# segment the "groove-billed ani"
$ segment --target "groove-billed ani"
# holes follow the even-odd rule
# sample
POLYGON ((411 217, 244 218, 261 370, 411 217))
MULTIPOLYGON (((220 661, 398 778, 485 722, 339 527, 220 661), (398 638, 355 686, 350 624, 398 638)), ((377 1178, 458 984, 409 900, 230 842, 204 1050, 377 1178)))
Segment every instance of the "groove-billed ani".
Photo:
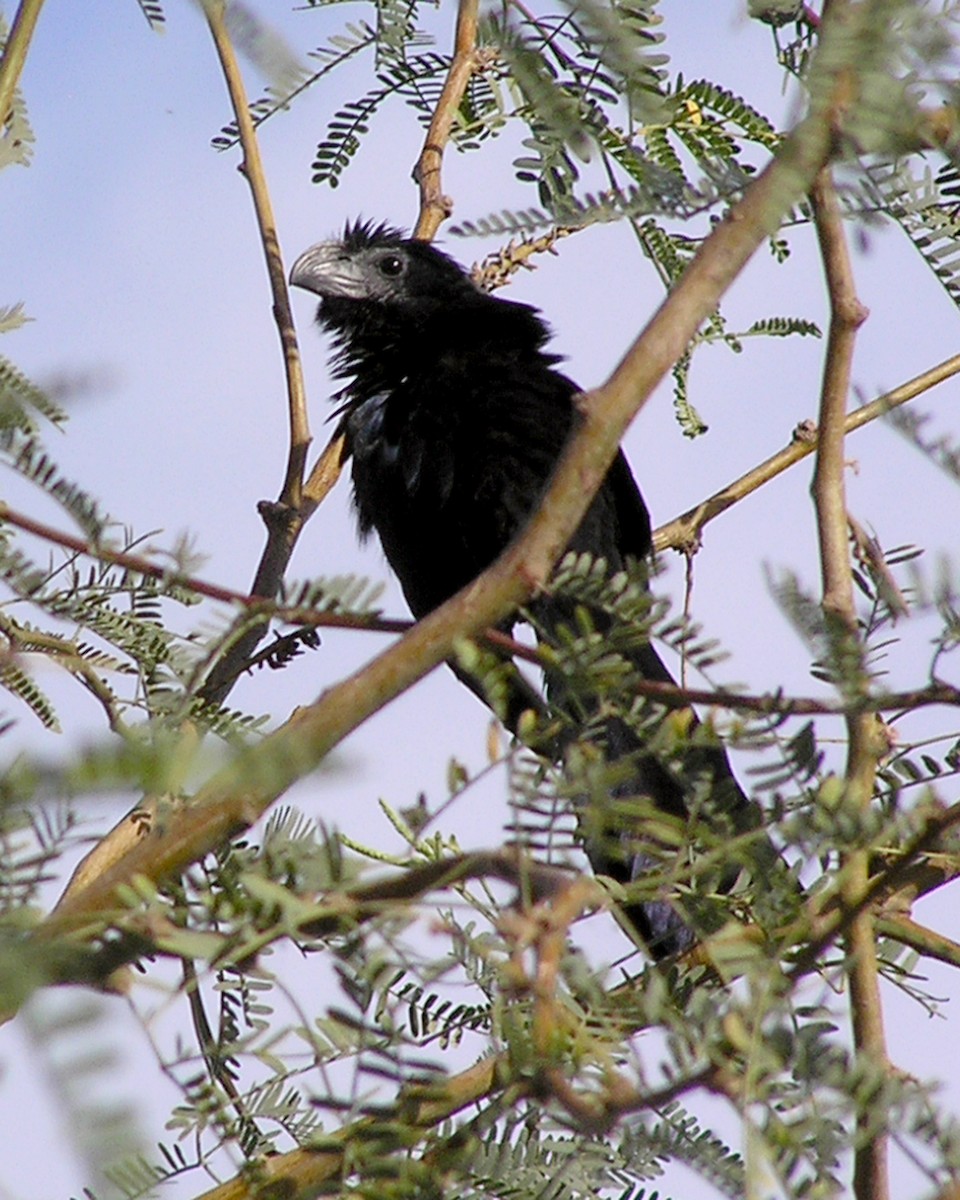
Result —
MULTIPOLYGON (((341 240, 320 243, 305 252, 292 267, 291 283, 320 295, 317 322, 334 335, 337 372, 348 380, 341 419, 352 464, 353 496, 362 536, 375 529, 415 617, 420 618, 453 595, 493 562, 534 511, 577 418, 574 400, 580 389, 556 368, 558 357, 543 350, 550 333, 535 308, 482 293, 455 262, 430 244, 409 239, 388 226, 348 225, 341 240)), ((651 551, 649 515, 625 458, 620 451, 568 548, 604 559, 611 575, 651 551)), ((633 755, 628 792, 649 797, 659 809, 679 818, 685 814, 685 784, 651 755, 639 753, 639 741, 620 721, 606 725, 606 751, 611 758, 633 755)), ((723 749, 702 745, 688 755, 697 774, 710 780, 714 811, 726 811, 732 829, 754 827, 758 818, 735 781, 723 749)), ((628 906, 628 915, 657 957, 689 947, 693 936, 673 905, 658 901, 628 906)), ((616 838, 588 837, 587 851, 595 870, 629 883, 651 860, 616 852, 616 838)), ((530 602, 533 619, 548 632, 570 621, 570 606, 544 595, 530 602)), ((630 652, 635 665, 646 679, 671 681, 671 676, 648 642, 630 652)), ((529 700, 519 689, 514 716, 529 700)))

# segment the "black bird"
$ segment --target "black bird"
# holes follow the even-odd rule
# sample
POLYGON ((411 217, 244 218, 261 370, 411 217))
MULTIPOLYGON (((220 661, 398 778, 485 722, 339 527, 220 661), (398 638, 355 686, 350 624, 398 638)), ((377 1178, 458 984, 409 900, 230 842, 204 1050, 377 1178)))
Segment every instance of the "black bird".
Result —
MULTIPOLYGON (((384 225, 348 224, 342 237, 310 247, 293 265, 289 281, 320 296, 317 322, 334 336, 336 373, 347 380, 340 412, 346 452, 352 459, 353 498, 362 537, 375 530, 415 617, 421 618, 467 584, 495 560, 536 509, 552 471, 577 420, 577 385, 557 369, 558 357, 544 350, 550 331, 534 307, 483 293, 457 263, 433 246, 384 225)), ((568 548, 602 558, 611 574, 650 554, 651 530, 649 514, 623 453, 619 452, 568 548)), ((647 797, 667 815, 684 818, 691 785, 652 755, 641 753, 639 739, 620 721, 608 721, 604 749, 609 758, 631 755, 630 780, 618 790, 647 797)), ((688 763, 713 791, 712 812, 725 812, 732 831, 756 827, 759 815, 738 786, 722 747, 704 744, 687 753, 688 763)), ((687 948, 695 938, 676 908, 664 901, 628 905, 628 917, 657 958, 687 948)), ((585 847, 595 870, 628 883, 653 860, 618 847, 618 838, 590 836, 585 847)), ((571 622, 571 606, 546 596, 531 601, 531 616, 546 635, 571 622)), ((630 651, 634 665, 647 680, 673 681, 649 641, 630 651)), ((531 700, 518 672, 513 717, 531 700)), ((602 629, 606 618, 599 612, 594 619, 602 629)))

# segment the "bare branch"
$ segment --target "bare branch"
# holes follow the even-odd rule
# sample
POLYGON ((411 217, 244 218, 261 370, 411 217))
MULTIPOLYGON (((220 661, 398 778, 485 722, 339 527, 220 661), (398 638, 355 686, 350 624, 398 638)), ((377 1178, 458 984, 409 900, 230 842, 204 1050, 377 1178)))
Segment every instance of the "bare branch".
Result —
MULTIPOLYGON (((267 541, 251 588, 255 595, 271 598, 275 596, 304 523, 304 476, 307 453, 311 442, 302 369, 283 261, 268 188, 240 69, 227 28, 224 0, 205 0, 203 5, 230 97, 243 154, 240 170, 250 187, 272 295, 272 309, 282 348, 288 401, 289 447, 285 475, 278 502, 259 507, 267 529, 267 541)), ((267 631, 267 621, 252 626, 213 668, 203 690, 204 699, 216 703, 223 701, 247 658, 267 631)), ((310 513, 315 509, 321 497, 311 496, 310 513)))
MULTIPOLYGON (((657 529, 653 535, 655 551, 668 549, 691 550, 698 545, 702 529, 711 521, 790 467, 817 450, 820 436, 812 423, 803 423, 797 427, 790 444, 701 503, 657 529)), ((960 355, 954 355, 920 375, 848 414, 844 417, 844 433, 853 432, 960 372, 960 355)))
MULTIPOLYGON (((224 3, 220 0, 205 0, 204 9, 223 72, 237 124, 243 156, 239 169, 250 188, 271 289, 274 316, 283 353, 289 409, 290 443, 288 464, 279 502, 296 511, 300 504, 305 458, 311 439, 306 411, 306 400, 299 352, 286 277, 272 205, 242 77, 226 24, 224 3)), ((263 594, 273 595, 276 589, 263 594)))

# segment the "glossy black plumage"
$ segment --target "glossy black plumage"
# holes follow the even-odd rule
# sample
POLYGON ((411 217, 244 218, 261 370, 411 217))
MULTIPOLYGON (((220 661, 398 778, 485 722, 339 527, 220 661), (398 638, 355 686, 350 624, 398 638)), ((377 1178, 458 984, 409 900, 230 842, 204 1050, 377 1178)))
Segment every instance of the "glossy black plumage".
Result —
MULTIPOLYGON (((575 422, 578 387, 557 368, 558 359, 544 349, 550 333, 535 308, 480 292, 457 264, 433 246, 408 239, 388 226, 349 225, 341 239, 312 247, 294 264, 290 282, 319 294, 318 323, 334 335, 337 372, 348 381, 341 416, 351 459, 354 499, 362 536, 375 530, 415 617, 423 616, 469 582, 499 555, 535 508, 575 422)), ((650 520, 624 454, 619 453, 569 547, 605 559, 610 573, 650 553, 650 520)), ((619 722, 608 724, 607 749, 611 757, 633 752, 636 759, 628 790, 648 794, 660 808, 675 815, 684 813, 684 784, 651 757, 639 754, 636 738, 619 722)), ((692 937, 674 908, 659 902, 630 906, 629 916, 657 955, 687 947, 692 937)), ((696 771, 710 775, 737 827, 756 821, 721 749, 707 746, 696 751, 696 771)), ((596 870, 628 882, 645 864, 610 852, 609 839, 586 847, 596 870)), ((650 644, 641 645, 633 661, 645 677, 667 681, 671 677, 650 644)), ((556 602, 544 597, 531 604, 534 618, 549 631, 567 616, 556 602)))

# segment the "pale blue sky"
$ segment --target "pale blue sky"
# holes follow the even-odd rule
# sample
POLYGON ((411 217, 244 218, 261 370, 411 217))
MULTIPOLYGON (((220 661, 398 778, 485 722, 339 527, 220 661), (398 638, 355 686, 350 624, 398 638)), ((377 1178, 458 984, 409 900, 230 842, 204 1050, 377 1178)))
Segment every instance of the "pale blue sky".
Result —
MULTIPOLYGON (((284 466, 286 427, 280 357, 248 191, 235 169, 236 153, 216 154, 208 143, 231 114, 199 9, 169 0, 167 33, 152 35, 134 0, 47 0, 22 84, 38 140, 32 167, 3 174, 5 233, 0 251, 0 305, 22 300, 35 322, 4 339, 3 351, 39 381, 90 372, 97 386, 74 400, 67 435, 51 437, 52 450, 65 472, 95 490, 110 513, 166 546, 188 530, 207 559, 202 574, 234 588, 248 586, 263 539, 256 501, 276 495, 284 466)), ((696 358, 692 397, 712 431, 691 445, 675 425, 667 386, 642 413, 627 436, 627 450, 656 521, 664 522, 782 446, 799 420, 815 416, 822 341, 748 342, 742 355, 710 347, 696 358)), ((767 594, 764 571, 788 566, 817 589, 816 547, 805 463, 710 527, 696 566, 694 613, 732 654, 719 679, 818 695, 805 650, 767 594)), ((334 109, 369 86, 369 62, 361 61, 263 129, 262 144, 286 262, 358 213, 410 226, 417 212, 410 171, 423 134, 410 109, 398 104, 364 145, 336 192, 310 184, 312 154, 334 109)), ((482 765, 486 714, 445 672, 438 672, 350 738, 339 756, 344 771, 299 787, 296 802, 361 839, 395 845, 374 804, 378 795, 405 806, 423 789, 440 799, 448 754, 482 765)), ((571 374, 587 386, 603 381, 659 298, 659 284, 623 228, 603 227, 581 234, 514 282, 510 294, 543 307, 571 374)), ((857 257, 858 289, 872 313, 859 338, 855 379, 868 399, 956 352, 960 323, 953 305, 913 250, 897 232, 879 230, 857 257)), ((957 491, 890 430, 875 425, 851 439, 850 507, 888 546, 918 542, 934 554, 955 544, 957 491)), ((746 22, 739 2, 662 0, 674 61, 689 79, 703 74, 736 88, 777 121, 785 110, 765 31, 746 22)), ((49 1200, 76 1192, 84 1181, 57 1131, 57 1105, 45 1080, 31 1078, 20 1033, 5 1031, 0 1047, 0 1125, 10 1132, 29 1104, 31 1140, 9 1138, 0 1159, 0 1200, 49 1200)), ((802 315, 826 323, 822 285, 810 233, 792 234, 793 259, 780 269, 763 250, 729 296, 724 312, 735 329, 767 315, 802 315)), ((260 675, 237 688, 234 702, 280 718, 384 643, 380 637, 330 634, 321 649, 279 675, 260 675)), ((344 484, 312 521, 293 562, 293 577, 354 571, 387 577, 378 548, 357 548, 344 484)), ((508 145, 468 156, 448 153, 443 181, 461 219, 536 202, 510 176, 508 145)), ((894 996, 888 1022, 897 1064, 926 1078, 944 1070, 943 1045, 956 1031, 939 1021, 915 1044, 924 1021, 894 996)), ((369 15, 361 3, 293 13, 275 0, 260 0, 249 7, 276 22, 298 49, 325 43, 344 21, 369 15)), ((294 298, 318 447, 326 440, 326 347, 312 325, 313 302, 302 294, 294 298)), ((496 844, 503 825, 502 786, 453 808, 445 823, 467 847, 496 844)), ((138 1039, 120 1001, 108 1001, 150 1142, 160 1135, 158 1105, 139 1095, 138 1039)), ((892 661, 895 683, 920 684, 928 656, 922 629, 892 661)), ((80 738, 101 731, 96 706, 52 682, 80 738)), ((960 384, 953 381, 920 402, 953 427, 960 384)), ((467 263, 494 245, 446 238, 444 247, 467 263)), ((960 933, 945 897, 929 905, 944 932, 960 933)), ((12 738, 55 752, 24 718, 12 738)), ((958 993, 953 977, 931 969, 938 994, 958 993)), ((452 9, 447 3, 435 21, 445 48, 452 9)), ((391 615, 405 612, 392 583, 383 602, 391 615)), ((679 599, 682 574, 672 565, 665 586, 679 599)), ((3 494, 36 508, 33 498, 13 485, 3 494)), ((174 1196, 200 1190, 192 1179, 174 1196)))

